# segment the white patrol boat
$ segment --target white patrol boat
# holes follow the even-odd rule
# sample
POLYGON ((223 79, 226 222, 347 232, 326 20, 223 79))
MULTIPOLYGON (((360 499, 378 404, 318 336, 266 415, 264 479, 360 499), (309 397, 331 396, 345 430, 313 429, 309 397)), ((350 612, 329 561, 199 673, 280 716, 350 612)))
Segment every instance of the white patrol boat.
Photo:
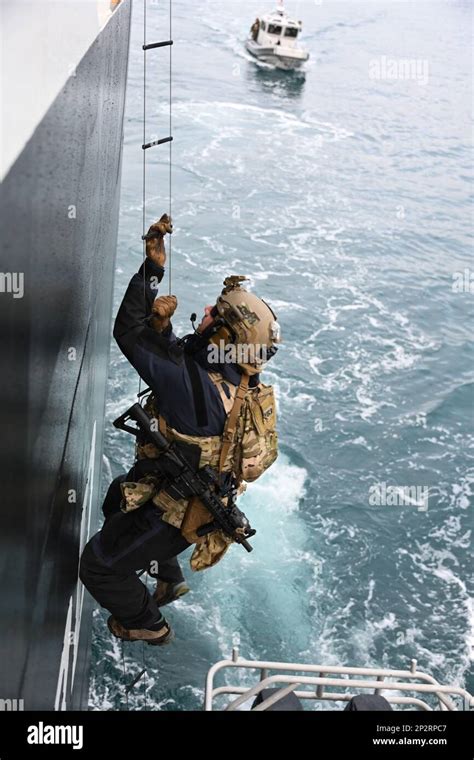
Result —
POLYGON ((309 53, 298 46, 297 39, 302 27, 302 22, 292 19, 287 13, 283 6, 283 0, 280 0, 278 7, 274 10, 256 19, 251 28, 249 36, 245 43, 248 51, 257 59, 283 70, 296 70, 309 58, 309 53))

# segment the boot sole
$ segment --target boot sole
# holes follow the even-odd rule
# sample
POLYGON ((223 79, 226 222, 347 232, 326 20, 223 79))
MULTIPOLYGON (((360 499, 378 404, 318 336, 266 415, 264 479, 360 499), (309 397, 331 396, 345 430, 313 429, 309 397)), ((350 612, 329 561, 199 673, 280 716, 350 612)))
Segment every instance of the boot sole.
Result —
POLYGON ((176 594, 170 598, 165 597, 163 601, 159 602, 154 595, 155 602, 157 603, 158 607, 166 606, 168 604, 172 603, 188 593, 191 589, 187 587, 186 588, 179 590, 177 594, 176 594))
POLYGON ((121 641, 133 643, 140 642, 144 642, 152 646, 165 646, 171 643, 175 637, 174 631, 170 629, 168 634, 160 639, 153 640, 133 638, 124 638, 116 634, 112 628, 108 619, 107 624, 110 632, 114 637, 121 641))
POLYGON ((165 646, 171 643, 175 637, 174 632, 173 633, 172 629, 168 635, 164 637, 164 640, 144 640, 148 645, 153 646, 165 646))

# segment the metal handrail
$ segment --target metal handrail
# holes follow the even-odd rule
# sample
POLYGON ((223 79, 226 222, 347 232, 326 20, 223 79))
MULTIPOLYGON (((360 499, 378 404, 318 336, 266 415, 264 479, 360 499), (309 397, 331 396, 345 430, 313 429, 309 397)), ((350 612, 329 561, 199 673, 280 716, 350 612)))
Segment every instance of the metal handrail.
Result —
MULTIPOLYGON (((386 696, 386 700, 391 704, 408 704, 415 705, 426 711, 433 711, 433 708, 421 699, 415 698, 396 696, 398 697, 386 696)), ((246 694, 248 691, 248 687, 232 686, 223 686, 214 688, 213 697, 223 694, 246 694)), ((323 701, 350 701, 352 695, 346 693, 330 692, 324 692, 323 701)), ((314 700, 316 695, 311 691, 301 691, 295 690, 294 693, 298 699, 309 699, 314 700)), ((265 701, 266 706, 268 706, 266 699, 265 701)), ((250 699, 247 695, 246 700, 250 699)))
MULTIPOLYGON (((347 694, 343 695, 325 691, 324 686, 337 686, 345 688, 370 689, 379 694, 381 690, 396 691, 410 691, 422 694, 433 694, 439 701, 440 709, 457 710, 457 705, 448 697, 449 693, 463 699, 463 709, 467 710, 474 706, 473 696, 460 687, 442 685, 431 675, 418 671, 416 660, 412 660, 410 670, 404 670, 326 665, 311 665, 305 664, 247 660, 239 657, 238 650, 233 648, 232 659, 220 661, 210 668, 206 681, 204 710, 211 711, 214 695, 225 693, 241 695, 225 709, 233 711, 250 698, 255 696, 270 685, 282 683, 286 685, 270 698, 272 702, 265 701, 257 707, 260 712, 283 697, 282 690, 288 693, 293 690, 297 697, 316 700, 347 701, 352 697, 347 694), (257 685, 251 688, 228 686, 214 688, 214 678, 217 672, 228 667, 260 670, 261 679, 257 685), (375 677, 377 680, 340 679, 328 676, 338 675, 375 677), (318 687, 314 692, 296 691, 297 686, 305 684, 318 687), (405 679, 418 679, 426 683, 417 683, 402 681, 388 682, 386 678, 405 679), (317 676, 288 675, 281 671, 317 673, 317 676), (269 670, 280 671, 279 675, 267 676, 269 670)), ((425 710, 433 709, 425 702, 415 697, 388 697, 389 702, 395 704, 412 704, 425 710)))
MULTIPOLYGON (((227 708, 227 710, 234 710, 250 697, 256 695, 261 691, 278 683, 290 683, 320 685, 332 685, 340 687, 351 687, 359 689, 370 689, 374 690, 380 687, 381 682, 375 681, 340 679, 331 679, 315 677, 295 676, 285 676, 278 675, 271 676, 250 689, 248 691, 244 697, 240 697, 227 708)), ((430 684, 424 684, 401 682, 388 682, 383 681, 383 690, 407 690, 432 694, 440 692, 457 694, 464 697, 463 690, 455 687, 437 686, 435 691, 430 684)))

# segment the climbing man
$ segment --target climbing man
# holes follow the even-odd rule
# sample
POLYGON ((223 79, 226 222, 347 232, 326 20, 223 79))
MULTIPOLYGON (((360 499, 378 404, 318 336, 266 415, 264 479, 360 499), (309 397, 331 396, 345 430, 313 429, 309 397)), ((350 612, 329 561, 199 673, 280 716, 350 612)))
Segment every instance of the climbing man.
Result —
MULTIPOLYGON (((115 321, 114 336, 123 352, 150 389, 143 409, 165 439, 180 451, 197 474, 210 471, 216 476, 210 487, 229 511, 246 483, 257 479, 277 458, 276 414, 273 388, 260 382, 259 372, 276 351, 281 337, 276 317, 269 305, 242 287, 243 276, 228 277, 215 304, 206 306, 201 322, 194 332, 179 341, 173 333, 171 319, 177 307, 176 296, 158 296, 158 284, 163 278, 166 259, 164 236, 172 232, 171 219, 165 214, 150 228, 146 237, 146 259, 129 284, 115 321)), ((195 572, 218 563, 235 539, 217 524, 195 492, 186 489, 151 438, 137 436, 136 461, 128 474, 113 481, 102 508, 106 519, 102 529, 88 542, 81 557, 80 578, 97 601, 112 613, 107 623, 112 634, 125 641, 143 640, 152 645, 168 644, 173 632, 159 609, 188 591, 176 556, 195 543, 190 563, 195 572), (145 569, 158 579, 156 591, 152 596, 137 574, 145 569)))

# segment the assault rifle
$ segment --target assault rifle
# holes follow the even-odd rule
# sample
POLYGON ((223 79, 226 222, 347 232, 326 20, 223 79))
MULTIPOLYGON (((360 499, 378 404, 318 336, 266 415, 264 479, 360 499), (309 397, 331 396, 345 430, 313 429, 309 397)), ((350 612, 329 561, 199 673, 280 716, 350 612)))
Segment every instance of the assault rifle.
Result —
POLYGON ((192 467, 173 442, 168 441, 162 433, 156 429, 152 419, 139 404, 135 403, 122 415, 113 422, 115 427, 137 436, 141 433, 156 446, 160 453, 160 458, 168 462, 177 473, 171 484, 174 487, 184 486, 188 495, 196 495, 213 517, 213 521, 204 525, 197 530, 197 534, 202 536, 217 529, 221 530, 242 546, 249 552, 253 550, 247 539, 256 534, 256 530, 252 529, 246 516, 236 505, 232 494, 229 495, 229 501, 227 506, 223 503, 218 473, 211 466, 206 466, 197 470, 192 467), (135 421, 137 427, 126 424, 131 420, 135 421))

